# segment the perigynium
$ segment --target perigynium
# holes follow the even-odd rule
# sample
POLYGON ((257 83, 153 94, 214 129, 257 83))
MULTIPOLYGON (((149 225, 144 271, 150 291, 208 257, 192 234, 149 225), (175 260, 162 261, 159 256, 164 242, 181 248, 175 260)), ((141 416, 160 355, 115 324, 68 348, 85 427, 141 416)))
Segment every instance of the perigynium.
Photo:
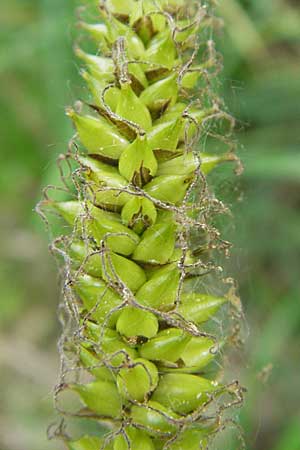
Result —
POLYGON ((63 415, 89 419, 99 425, 98 433, 70 438, 62 428, 58 432, 68 450, 152 450, 156 449, 195 450, 208 448, 215 435, 231 420, 227 413, 228 407, 242 403, 242 390, 237 382, 229 383, 222 381, 220 359, 230 340, 221 326, 220 313, 225 322, 231 314, 235 297, 231 280, 224 277, 219 262, 221 253, 228 253, 229 245, 214 226, 215 217, 227 209, 214 195, 208 176, 214 168, 227 161, 236 161, 230 136, 234 120, 224 111, 215 91, 215 77, 221 65, 213 40, 214 19, 209 4, 187 0, 89 0, 81 12, 80 29, 94 44, 94 53, 82 50, 81 40, 75 46, 75 52, 84 64, 82 75, 89 92, 85 100, 66 110, 77 131, 63 160, 71 167, 70 186, 64 173, 63 180, 69 191, 69 198, 63 201, 52 200, 47 194, 38 209, 57 213, 66 222, 65 234, 55 239, 51 247, 63 260, 63 299, 61 316, 64 328, 61 342, 61 376, 55 395, 57 406, 63 415), (82 404, 70 412, 63 394, 72 391, 82 404), (83 18, 86 13, 93 20, 88 24, 83 18), (108 429, 103 437, 103 424, 108 429))

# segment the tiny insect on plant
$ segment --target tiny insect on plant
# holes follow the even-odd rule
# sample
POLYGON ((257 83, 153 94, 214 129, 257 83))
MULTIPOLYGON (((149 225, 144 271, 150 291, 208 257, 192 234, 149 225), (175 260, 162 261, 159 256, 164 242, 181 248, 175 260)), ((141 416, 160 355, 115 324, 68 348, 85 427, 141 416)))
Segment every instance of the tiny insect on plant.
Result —
POLYGON ((219 369, 221 354, 230 340, 220 332, 216 315, 234 309, 236 298, 231 280, 224 277, 216 255, 228 252, 230 244, 222 239, 214 224, 214 218, 227 210, 215 197, 209 179, 210 172, 225 162, 237 161, 230 136, 234 123, 215 92, 214 79, 221 65, 212 40, 212 32, 215 22, 210 5, 184 0, 93 0, 86 3, 80 14, 79 28, 93 44, 95 51, 88 54, 76 43, 75 54, 85 63, 82 75, 89 92, 89 98, 66 111, 77 131, 63 160, 71 167, 69 181, 62 177, 70 196, 62 201, 45 196, 37 209, 43 214, 56 213, 67 226, 65 234, 55 239, 51 247, 63 261, 63 300, 62 305, 64 330, 60 345, 62 361, 60 382, 55 395, 58 408, 63 415, 87 418, 99 424, 99 433, 73 438, 62 432, 58 433, 68 450, 153 450, 157 449, 192 450, 208 448, 212 439, 230 420, 225 411, 242 403, 243 391, 239 384, 222 382, 219 369), (82 406, 73 413, 65 410, 63 396, 66 391, 79 398, 82 406), (94 20, 86 23, 85 15, 94 20), (103 424, 108 427, 103 436, 103 424))

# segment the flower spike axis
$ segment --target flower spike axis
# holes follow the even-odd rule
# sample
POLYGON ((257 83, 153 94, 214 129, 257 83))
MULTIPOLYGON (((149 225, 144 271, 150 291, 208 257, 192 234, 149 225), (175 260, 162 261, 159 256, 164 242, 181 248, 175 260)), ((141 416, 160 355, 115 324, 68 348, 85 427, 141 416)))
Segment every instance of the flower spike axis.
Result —
POLYGON ((68 330, 61 339, 62 361, 61 382, 56 391, 57 405, 62 414, 99 422, 99 433, 73 438, 63 435, 63 441, 67 450, 186 450, 205 449, 228 419, 225 413, 229 407, 241 405, 243 390, 238 383, 221 383, 218 363, 229 340, 218 332, 217 314, 232 307, 230 294, 214 256, 229 247, 213 224, 213 218, 224 211, 224 205, 215 198, 207 177, 218 166, 228 161, 237 161, 228 139, 233 123, 214 93, 212 81, 219 67, 219 61, 211 39, 213 18, 206 4, 183 0, 113 0, 99 1, 85 0, 86 8, 95 20, 90 24, 81 18, 79 28, 94 44, 94 53, 88 53, 76 44, 75 52, 84 65, 82 76, 89 92, 88 98, 76 108, 66 109, 77 132, 66 157, 72 167, 70 198, 63 201, 45 199, 41 207, 61 217, 68 228, 66 233, 55 240, 52 247, 65 260, 63 309, 68 313, 68 330), (63 393, 71 391, 82 402, 77 412, 67 412, 64 408, 63 393), (107 433, 101 437, 102 424, 107 424, 107 433))

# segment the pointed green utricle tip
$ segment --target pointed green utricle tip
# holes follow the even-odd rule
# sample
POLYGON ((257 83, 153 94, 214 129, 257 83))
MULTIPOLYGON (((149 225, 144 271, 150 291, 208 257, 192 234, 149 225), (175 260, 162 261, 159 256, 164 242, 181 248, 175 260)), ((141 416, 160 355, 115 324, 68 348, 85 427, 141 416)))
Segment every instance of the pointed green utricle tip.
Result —
POLYGON ((123 0, 106 0, 106 7, 111 13, 115 15, 126 16, 130 14, 133 9, 135 5, 135 1, 133 0, 127 0, 126 2, 123 0))
POLYGON ((48 210, 49 208, 56 212, 60 216, 70 225, 74 227, 76 220, 83 211, 82 207, 79 202, 75 201, 55 202, 57 201, 48 200, 44 203, 48 210))
POLYGON ((75 47, 75 52, 76 56, 82 60, 93 73, 95 75, 101 79, 106 78, 113 81, 113 76, 114 66, 111 58, 90 54, 85 52, 79 47, 75 47))
POLYGON ((76 113, 73 109, 69 109, 66 114, 72 119, 78 134, 80 140, 82 144, 87 150, 89 153, 102 155, 107 158, 118 159, 128 144, 127 139, 123 137, 115 126, 99 116, 95 117, 90 115, 83 116, 76 113))
POLYGON ((149 42, 154 35, 164 30, 166 25, 166 18, 161 14, 158 13, 162 11, 161 10, 159 2, 154 3, 152 0, 146 0, 142 2, 136 2, 131 12, 130 17, 130 26, 132 26, 146 45, 150 43, 149 42), (153 12, 157 10, 157 15, 153 12))
POLYGON ((85 259, 91 252, 88 243, 89 238, 94 240, 99 247, 103 243, 114 252, 124 255, 130 255, 135 249, 139 241, 138 235, 123 225, 113 214, 95 207, 91 202, 86 201, 85 204, 77 201, 55 203, 55 208, 59 213, 69 224, 74 226, 75 231, 83 236, 82 241, 73 242, 74 246, 74 252, 78 254, 79 259, 85 259))
POLYGON ((166 264, 172 256, 174 249, 176 236, 175 235, 175 226, 173 221, 167 222, 158 222, 158 221, 146 230, 141 237, 141 239, 134 251, 132 257, 135 261, 153 264, 166 264))
POLYGON ((228 300, 224 297, 216 297, 211 295, 203 294, 192 293, 190 294, 183 294, 181 298, 181 302, 177 310, 177 312, 183 316, 186 320, 190 320, 196 323, 201 323, 205 322, 214 316, 224 303, 225 304, 228 300))
POLYGON ((120 156, 119 167, 120 174, 135 185, 141 187, 151 181, 156 174, 158 165, 152 149, 148 143, 147 138, 145 137, 138 136, 133 143, 126 148, 120 156))
POLYGON ((198 450, 202 448, 205 449, 207 448, 207 436, 214 430, 197 428, 197 426, 187 429, 178 435, 177 439, 170 444, 169 450, 198 450))
POLYGON ((216 155, 204 153, 201 157, 201 171, 206 175, 207 175, 217 167, 226 162, 238 162, 238 157, 233 153, 229 152, 224 154, 216 155))
POLYGON ((114 381, 114 376, 112 371, 105 366, 101 360, 101 356, 95 354, 93 351, 82 346, 80 350, 80 360, 85 368, 89 372, 99 380, 103 381, 107 381, 111 382, 114 381))
POLYGON ((158 81, 147 88, 143 92, 140 97, 140 98, 144 105, 151 111, 154 116, 161 111, 162 111, 168 106, 174 105, 177 99, 178 94, 178 90, 177 75, 173 74, 165 79, 158 81))
POLYGON ((115 383, 107 381, 100 381, 98 380, 91 383, 85 384, 74 384, 69 386, 70 389, 77 393, 85 406, 93 413, 100 416, 113 418, 120 417, 122 405, 122 401, 115 383))
POLYGON ((157 218, 157 211, 154 205, 151 201, 146 198, 142 197, 134 196, 124 206, 121 213, 122 222, 127 226, 135 231, 136 233, 141 234, 147 228, 155 223, 157 218))
POLYGON ((142 304, 160 310, 169 310, 174 307, 179 285, 180 274, 176 265, 170 264, 165 267, 159 269, 154 274, 139 290, 136 295, 136 299, 142 304))
POLYGON ((176 45, 172 36, 170 29, 167 29, 154 36, 150 42, 149 41, 148 47, 144 55, 144 60, 155 65, 162 66, 170 70, 174 67, 177 56, 177 52, 176 45))
MULTIPOLYGON (((97 323, 102 323, 106 320, 108 326, 114 327, 119 316, 118 311, 110 315, 111 310, 117 307, 121 304, 122 300, 118 293, 113 290, 102 278, 95 278, 96 276, 101 277, 103 269, 101 265, 99 269, 98 261, 92 260, 85 264, 82 269, 93 276, 86 274, 82 274, 73 281, 73 287, 74 291, 79 297, 83 306, 90 318, 97 321, 97 323)), ((74 259, 79 258, 75 248, 72 244, 70 254, 74 259)))
POLYGON ((130 415, 132 422, 138 426, 144 427, 150 435, 155 436, 159 436, 160 434, 171 433, 176 433, 177 429, 177 425, 176 420, 178 420, 179 416, 171 410, 167 408, 163 405, 156 401, 151 400, 146 404, 136 405, 132 406, 130 415))
POLYGON ((81 70, 80 74, 85 81, 89 90, 92 95, 94 104, 102 109, 108 106, 115 113, 119 100, 120 94, 120 89, 115 86, 111 86, 108 90, 107 87, 107 81, 104 77, 102 80, 94 76, 89 72, 85 70, 81 70))
POLYGON ((181 360, 183 361, 184 365, 178 368, 175 368, 176 371, 186 373, 197 373, 203 369, 215 359, 218 353, 219 348, 215 341, 211 339, 203 337, 192 337, 187 344, 180 356, 181 360))
MULTIPOLYGON (((99 351, 100 355, 104 362, 108 363, 113 372, 115 381, 115 368, 118 367, 123 366, 126 361, 130 360, 134 360, 138 357, 137 350, 125 342, 126 340, 121 337, 115 329, 106 328, 103 333, 103 325, 100 323, 96 324, 93 322, 89 321, 85 324, 87 329, 85 335, 95 347, 99 351)), ((105 379, 102 381, 110 381, 105 379)))
POLYGON ((136 338, 140 336, 144 337, 149 339, 153 337, 157 334, 159 326, 157 317, 152 313, 139 308, 133 307, 126 307, 122 312, 117 322, 116 327, 118 332, 123 336, 127 338, 136 338))
POLYGON ((92 38, 99 45, 100 51, 101 49, 105 53, 109 51, 109 48, 107 43, 108 33, 108 29, 106 25, 107 24, 101 23, 93 24, 87 23, 83 21, 80 21, 78 25, 78 26, 89 34, 92 38))
POLYGON ((126 82, 126 83, 121 84, 121 90, 117 107, 116 112, 119 116, 136 124, 144 131, 150 130, 152 126, 152 121, 151 116, 148 109, 141 100, 134 92, 131 86, 131 83, 126 82))
POLYGON ((191 174, 196 171, 197 168, 200 167, 200 159, 193 152, 189 152, 177 157, 167 161, 159 163, 157 175, 159 176, 172 175, 175 173, 179 175, 187 175, 191 174))
POLYGON ((166 120, 153 126, 152 130, 148 133, 148 142, 151 148, 158 150, 166 150, 170 152, 176 150, 178 146, 179 140, 182 133, 183 128, 184 124, 182 118, 175 116, 177 117, 166 120))
POLYGON ((130 449, 135 450, 141 449, 142 450, 157 450, 152 440, 148 434, 144 431, 137 428, 131 427, 125 427, 122 434, 121 432, 114 440, 114 450, 126 450, 130 449))
POLYGON ((175 204, 176 205, 183 201, 190 185, 194 179, 194 175, 167 175, 163 176, 158 176, 144 187, 145 191, 152 197, 163 202, 175 204))
POLYGON ((167 374, 161 376, 158 386, 153 395, 152 399, 161 403, 161 404, 179 414, 188 414, 195 410, 205 403, 208 399, 210 394, 212 394, 219 389, 218 383, 209 380, 196 375, 175 373, 177 374, 167 374))
POLYGON ((107 446, 103 447, 104 442, 103 439, 96 437, 89 436, 85 436, 76 441, 68 441, 66 442, 67 448, 69 450, 100 450, 98 449, 103 448, 106 450, 113 450, 113 446, 107 446))
POLYGON ((142 357, 153 361, 158 361, 175 362, 179 360, 184 350, 191 338, 191 337, 181 330, 176 328, 169 328, 160 332, 153 338, 146 343, 142 345, 139 351, 142 357))
POLYGON ((119 392, 124 398, 141 402, 145 401, 150 394, 157 386, 159 378, 156 366, 151 362, 146 359, 138 358, 130 363, 129 367, 120 369, 117 378, 117 384, 119 392))

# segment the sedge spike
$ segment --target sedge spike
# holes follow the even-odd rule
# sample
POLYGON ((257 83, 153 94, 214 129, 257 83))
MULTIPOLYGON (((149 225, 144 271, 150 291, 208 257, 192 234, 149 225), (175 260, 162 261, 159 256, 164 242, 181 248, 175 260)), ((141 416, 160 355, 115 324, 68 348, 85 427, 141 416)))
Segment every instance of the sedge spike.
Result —
POLYGON ((212 81, 221 66, 211 38, 214 21, 209 4, 187 0, 113 0, 90 0, 81 11, 79 28, 95 45, 95 53, 89 53, 77 45, 74 52, 84 63, 83 78, 90 96, 66 112, 77 131, 64 158, 71 175, 62 177, 70 196, 61 200, 47 196, 39 206, 39 210, 60 217, 64 223, 65 234, 55 239, 51 247, 64 262, 63 314, 64 332, 60 344, 62 355, 61 380, 55 393, 56 407, 65 418, 72 416, 91 420, 95 424, 93 433, 70 437, 61 426, 57 432, 67 450, 195 450, 211 448, 211 442, 228 423, 233 424, 226 410, 242 404, 243 391, 238 382, 228 383, 222 380, 222 355, 235 334, 221 326, 217 317, 238 317, 233 308, 239 303, 232 280, 223 276, 219 264, 222 254, 228 254, 229 246, 214 226, 214 217, 227 211, 223 204, 214 197, 209 173, 227 161, 237 161, 229 138, 234 122, 221 108, 222 104, 214 92, 212 81), (70 392, 79 408, 70 412, 65 394, 70 392), (85 10, 95 20, 88 24, 84 19, 85 10))

